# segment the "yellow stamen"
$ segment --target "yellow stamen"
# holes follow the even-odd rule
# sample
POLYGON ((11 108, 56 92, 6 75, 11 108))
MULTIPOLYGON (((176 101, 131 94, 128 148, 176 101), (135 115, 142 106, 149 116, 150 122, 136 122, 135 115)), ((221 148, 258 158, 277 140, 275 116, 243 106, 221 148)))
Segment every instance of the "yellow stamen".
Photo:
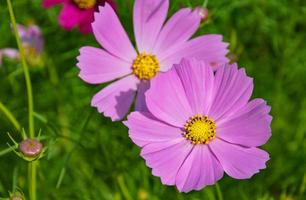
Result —
POLYGON ((88 9, 93 8, 96 4, 96 0, 73 0, 76 5, 81 9, 88 9))
POLYGON ((134 60, 132 68, 133 70, 133 74, 139 78, 141 80, 149 80, 155 76, 159 71, 160 68, 160 64, 156 56, 151 54, 146 54, 144 51, 143 53, 139 54, 135 60, 134 60))
POLYGON ((187 122, 184 127, 184 132, 183 134, 186 139, 190 140, 192 144, 207 144, 212 140, 216 138, 216 123, 211 119, 207 116, 199 115, 194 115, 194 116, 190 118, 187 122))

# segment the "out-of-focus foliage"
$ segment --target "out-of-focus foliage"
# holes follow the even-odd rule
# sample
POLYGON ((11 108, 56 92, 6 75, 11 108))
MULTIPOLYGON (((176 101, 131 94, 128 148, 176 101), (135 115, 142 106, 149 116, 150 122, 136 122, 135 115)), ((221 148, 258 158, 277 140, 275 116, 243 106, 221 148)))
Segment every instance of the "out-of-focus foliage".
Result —
MULTIPOLYGON (((306 0, 245 0, 237 1, 211 0, 208 5, 211 17, 196 34, 219 33, 224 35, 226 41, 231 43, 231 58, 238 61, 240 66, 246 68, 247 73, 254 78, 255 87, 253 96, 265 98, 272 107, 273 120, 272 124, 273 136, 263 148, 269 152, 271 157, 267 169, 248 180, 235 180, 226 176, 219 182, 218 186, 210 186, 200 191, 187 194, 179 194, 174 187, 163 186, 158 178, 152 176, 139 154, 139 149, 130 141, 126 128, 119 122, 114 123, 98 114, 90 105, 90 99, 102 86, 87 85, 78 78, 78 71, 75 65, 79 47, 86 45, 98 46, 92 35, 82 36, 77 30, 70 32, 62 31, 57 22, 57 17, 60 7, 44 10, 39 0, 19 0, 13 2, 17 22, 24 24, 33 22, 41 26, 45 40, 44 62, 40 66, 30 67, 33 85, 36 117, 36 130, 41 129, 45 144, 49 145, 47 156, 41 160, 38 170, 38 191, 39 199, 82 200, 119 199, 153 199, 222 199, 247 199, 270 200, 274 199, 289 200, 306 199, 306 74, 306 0)), ((7 196, 12 187, 18 187, 27 195, 27 170, 25 162, 12 153, 2 154, 10 141, 6 133, 9 132, 17 140, 21 138, 19 134, 1 112, 0 120, 0 196, 7 196)), ((12 111, 23 127, 27 128, 27 103, 24 79, 21 64, 5 59, 0 71, 0 101, 12 111)), ((0 2, 0 47, 16 47, 14 37, 10 30, 10 23, 5 1, 0 2)), ((118 12, 124 26, 132 37, 132 0, 118 0, 118 12)), ((203 1, 195 0, 171 0, 170 16, 181 7, 201 5, 203 1)))

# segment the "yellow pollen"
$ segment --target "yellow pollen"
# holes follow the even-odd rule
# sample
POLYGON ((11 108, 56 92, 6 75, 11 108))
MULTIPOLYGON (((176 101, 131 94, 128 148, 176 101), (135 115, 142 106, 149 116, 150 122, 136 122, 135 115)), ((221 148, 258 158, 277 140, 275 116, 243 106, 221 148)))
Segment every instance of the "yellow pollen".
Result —
POLYGON ((192 144, 207 144, 212 140, 216 138, 216 123, 206 115, 205 116, 201 115, 195 115, 189 119, 185 125, 183 135, 186 139, 190 140, 192 144))
POLYGON ((139 54, 135 60, 134 60, 132 68, 133 70, 133 74, 139 78, 141 80, 149 80, 155 76, 159 71, 160 68, 160 64, 156 56, 151 54, 146 54, 144 51, 143 53, 139 54))
POLYGON ((88 9, 92 8, 96 5, 96 1, 98 0, 73 0, 74 3, 81 9, 88 9))

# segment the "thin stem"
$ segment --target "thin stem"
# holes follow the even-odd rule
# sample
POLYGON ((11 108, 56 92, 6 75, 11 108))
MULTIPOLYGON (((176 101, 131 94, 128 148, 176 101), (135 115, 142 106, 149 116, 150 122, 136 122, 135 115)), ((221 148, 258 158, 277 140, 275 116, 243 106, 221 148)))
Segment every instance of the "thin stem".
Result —
POLYGON ((121 175, 117 177, 118 183, 121 190, 125 199, 130 200, 132 200, 132 198, 129 192, 129 191, 126 186, 124 182, 124 179, 122 175, 121 175))
POLYGON ((217 195, 219 200, 223 200, 223 196, 220 188, 218 183, 216 183, 216 185, 217 195))
POLYGON ((10 16, 17 44, 19 51, 19 55, 21 59, 22 64, 25 78, 27 91, 28 101, 29 117, 28 115, 29 125, 29 130, 30 138, 34 138, 35 136, 34 128, 34 124, 33 109, 34 111, 33 99, 32 88, 30 75, 27 64, 25 59, 24 52, 18 33, 17 28, 16 22, 14 14, 12 5, 11 0, 7 0, 7 3, 10 16))
MULTIPOLYGON (((28 116, 29 126, 29 132, 30 138, 34 138, 35 137, 34 116, 34 110, 33 97, 31 80, 30 75, 27 64, 25 59, 24 52, 18 33, 17 28, 16 22, 14 14, 12 5, 11 0, 7 0, 7 3, 11 21, 15 35, 16 40, 19 51, 19 55, 21 59, 24 74, 26 83, 27 94, 28 98, 28 110, 29 112, 28 116)), ((29 189, 30 200, 36 200, 36 182, 37 166, 37 162, 39 161, 32 161, 34 162, 29 162, 28 167, 29 189)))
POLYGON ((20 125, 16 118, 15 117, 5 105, 1 102, 0 103, 0 112, 1 110, 4 114, 14 126, 16 129, 17 130, 19 131, 20 129, 20 125))
POLYGON ((18 171, 18 167, 15 167, 13 173, 13 178, 12 191, 14 191, 14 193, 17 189, 17 183, 18 171))
POLYGON ((192 5, 190 1, 191 0, 187 0, 187 3, 188 7, 192 7, 192 5))
POLYGON ((208 1, 209 0, 204 0, 204 3, 203 1, 202 7, 207 7, 208 1))
POLYGON ((33 162, 29 162, 28 167, 28 172, 29 186, 30 184, 29 191, 29 195, 31 200, 35 200, 37 199, 36 192, 37 183, 36 185, 37 168, 37 162, 39 161, 31 161, 33 162))
POLYGON ((14 147, 10 147, 1 151, 0 152, 0 157, 9 153, 13 151, 14 151, 14 147))

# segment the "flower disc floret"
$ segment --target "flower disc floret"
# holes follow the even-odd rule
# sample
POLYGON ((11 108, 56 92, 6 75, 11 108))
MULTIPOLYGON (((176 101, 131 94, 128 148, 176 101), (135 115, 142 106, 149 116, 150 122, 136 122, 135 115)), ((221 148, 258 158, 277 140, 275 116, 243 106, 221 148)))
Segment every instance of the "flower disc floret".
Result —
POLYGON ((93 8, 96 4, 96 0, 73 0, 76 5, 81 9, 88 9, 93 8))
POLYGON ((194 144, 207 144, 212 140, 216 138, 216 123, 206 115, 204 116, 197 114, 190 118, 187 122, 184 127, 184 134, 183 132, 184 137, 191 141, 193 145, 194 144))
POLYGON ((155 76, 159 71, 160 67, 160 64, 156 56, 152 54, 148 54, 144 52, 140 54, 139 54, 135 60, 134 60, 132 68, 133 70, 133 74, 139 78, 141 80, 149 80, 155 76))

